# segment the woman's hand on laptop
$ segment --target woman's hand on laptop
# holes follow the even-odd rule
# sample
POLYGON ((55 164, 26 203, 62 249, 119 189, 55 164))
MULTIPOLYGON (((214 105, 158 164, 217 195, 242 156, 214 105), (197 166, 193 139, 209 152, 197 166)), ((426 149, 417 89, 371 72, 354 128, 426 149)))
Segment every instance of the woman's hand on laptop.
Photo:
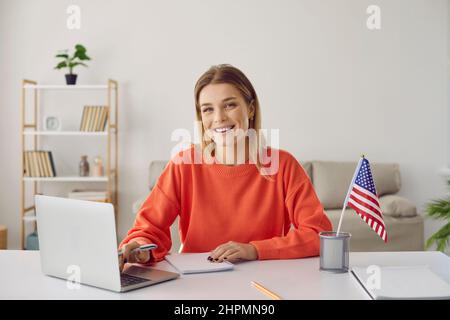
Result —
POLYGON ((131 241, 133 242, 128 243, 123 246, 119 252, 122 251, 122 253, 119 257, 119 264, 120 272, 122 272, 125 263, 147 263, 150 259, 150 255, 149 251, 146 251, 136 250, 132 252, 132 250, 140 247, 139 243, 135 241, 131 241))

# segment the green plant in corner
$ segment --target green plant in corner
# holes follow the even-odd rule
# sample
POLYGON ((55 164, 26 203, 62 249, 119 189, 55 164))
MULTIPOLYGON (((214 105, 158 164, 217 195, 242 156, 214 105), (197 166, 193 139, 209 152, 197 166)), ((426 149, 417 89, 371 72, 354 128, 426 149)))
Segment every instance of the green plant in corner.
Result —
POLYGON ((81 61, 92 60, 86 53, 86 48, 80 44, 76 44, 75 47, 75 51, 73 55, 69 55, 68 49, 59 51, 55 57, 65 59, 59 62, 55 68, 56 69, 69 68, 69 73, 65 75, 66 77, 66 82, 68 85, 72 85, 76 83, 77 74, 73 74, 73 68, 80 65, 87 67, 87 65, 81 61))
MULTIPOLYGON (((443 252, 450 243, 450 196, 446 199, 442 199, 434 200, 427 204, 426 208, 427 216, 437 219, 443 219, 449 222, 446 224, 429 238, 426 243, 426 247, 427 249, 435 243, 438 250, 443 252)), ((450 187, 450 180, 446 182, 450 187)))

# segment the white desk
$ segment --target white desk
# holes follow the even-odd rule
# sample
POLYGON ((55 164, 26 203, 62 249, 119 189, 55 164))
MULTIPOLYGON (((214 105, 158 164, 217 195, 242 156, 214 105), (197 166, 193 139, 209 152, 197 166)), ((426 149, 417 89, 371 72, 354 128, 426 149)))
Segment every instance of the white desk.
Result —
MULTIPOLYGON (((253 261, 236 264, 235 270, 223 272, 187 275, 181 275, 178 279, 125 293, 116 293, 83 285, 78 289, 73 290, 67 289, 66 281, 46 276, 41 273, 39 251, 30 251, 0 250, 0 299, 176 299, 193 299, 197 300, 234 299, 242 300, 251 299, 270 299, 250 285, 250 281, 256 281, 278 294, 285 299, 370 299, 351 274, 335 274, 319 271, 319 257, 313 258, 290 260, 253 261)), ((421 265, 428 264, 434 272, 450 283, 450 258, 439 252, 374 252, 372 253, 350 253, 350 265, 421 265)), ((172 267, 165 261, 157 264, 157 268, 173 271, 172 267)))

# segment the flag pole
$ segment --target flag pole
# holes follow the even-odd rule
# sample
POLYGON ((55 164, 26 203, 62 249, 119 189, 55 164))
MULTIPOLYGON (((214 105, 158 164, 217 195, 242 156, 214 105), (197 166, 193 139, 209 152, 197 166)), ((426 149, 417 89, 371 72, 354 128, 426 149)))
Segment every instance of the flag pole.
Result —
POLYGON ((364 154, 362 154, 360 158, 355 171, 351 182, 344 201, 343 207, 340 218, 336 235, 337 237, 339 234, 343 218, 344 213, 347 206, 349 195, 354 183, 356 179, 357 174, 362 164, 362 160, 364 159, 364 154))

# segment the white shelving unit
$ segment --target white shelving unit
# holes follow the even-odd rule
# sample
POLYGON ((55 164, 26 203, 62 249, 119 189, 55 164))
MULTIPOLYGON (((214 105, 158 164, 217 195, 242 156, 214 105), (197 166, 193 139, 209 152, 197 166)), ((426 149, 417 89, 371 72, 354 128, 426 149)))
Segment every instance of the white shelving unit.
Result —
POLYGON ((108 89, 108 85, 58 85, 42 84, 26 83, 28 84, 24 84, 23 88, 26 89, 39 89, 44 90, 48 89, 55 90, 103 90, 108 89))
POLYGON ((34 213, 35 208, 34 203, 30 206, 26 206, 26 183, 33 183, 33 195, 39 194, 40 183, 51 183, 55 182, 66 183, 84 182, 82 183, 101 182, 106 183, 106 190, 111 197, 107 200, 115 205, 116 213, 116 223, 118 219, 117 211, 118 203, 118 96, 118 85, 117 81, 109 79, 106 85, 61 85, 39 84, 35 81, 29 80, 23 80, 22 85, 21 118, 21 172, 20 214, 21 224, 21 247, 25 250, 25 222, 35 222, 36 220, 34 213), (25 138, 33 139, 33 150, 39 150, 40 137, 44 136, 81 137, 105 137, 107 146, 107 151, 105 167, 105 175, 102 177, 59 176, 55 177, 26 177, 23 175, 24 169, 24 159, 23 155, 25 150, 25 138), (38 104, 38 95, 41 90, 81 91, 86 90, 97 90, 107 94, 107 102, 106 106, 108 111, 107 122, 107 129, 103 132, 60 131, 39 131, 38 123, 40 119, 38 104), (26 123, 27 92, 33 91, 33 98, 34 114, 32 123, 26 123), (112 145, 114 142, 114 153, 112 156, 112 145), (112 166, 112 158, 114 155, 114 169, 112 166), (115 123, 111 123, 112 118, 115 123), (111 116, 114 111, 114 117, 111 116))
POLYGON ((66 176, 64 177, 25 177, 24 176, 23 181, 27 182, 35 182, 33 181, 40 182, 106 182, 108 181, 108 177, 104 176, 105 177, 84 177, 70 176, 66 176))
POLYGON ((42 136, 106 136, 109 134, 106 132, 90 132, 70 131, 49 132, 45 131, 27 131, 23 132, 23 135, 29 135, 33 136, 37 135, 42 136))

